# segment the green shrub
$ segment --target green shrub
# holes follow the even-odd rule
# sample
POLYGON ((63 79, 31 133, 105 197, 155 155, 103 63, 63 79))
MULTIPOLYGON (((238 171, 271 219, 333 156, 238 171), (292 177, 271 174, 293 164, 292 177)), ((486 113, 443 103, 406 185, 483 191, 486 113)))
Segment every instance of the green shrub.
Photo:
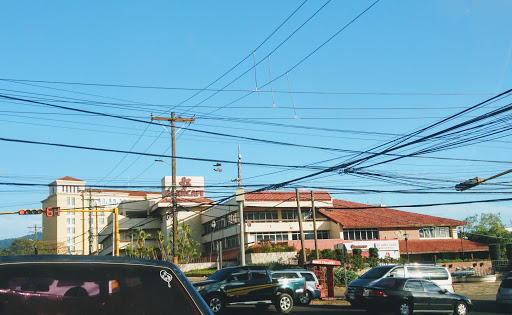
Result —
POLYGON ((369 257, 372 258, 378 258, 379 256, 378 248, 374 247, 373 248, 369 248, 369 257))
MULTIPOLYGON (((340 286, 344 286, 345 284, 345 270, 342 268, 335 268, 334 271, 334 277, 335 285, 340 286)), ((348 284, 359 277, 359 275, 352 271, 348 270, 347 271, 347 284, 348 284)))
POLYGON ((336 254, 333 250, 329 249, 325 249, 321 251, 321 258, 326 259, 338 260, 337 259, 336 254))
POLYGON ((512 261, 512 243, 509 243, 505 245, 506 247, 506 255, 508 260, 511 261, 512 261))
POLYGON ((360 248, 356 248, 352 249, 352 254, 353 256, 357 256, 361 257, 362 251, 360 248))

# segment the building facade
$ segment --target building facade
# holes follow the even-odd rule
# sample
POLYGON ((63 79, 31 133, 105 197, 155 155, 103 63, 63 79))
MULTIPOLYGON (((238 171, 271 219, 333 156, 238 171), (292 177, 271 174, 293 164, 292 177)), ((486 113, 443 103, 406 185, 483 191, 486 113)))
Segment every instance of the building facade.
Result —
POLYGON ((49 196, 42 203, 43 210, 47 207, 60 207, 61 211, 60 216, 43 217, 43 240, 56 249, 59 254, 89 254, 97 252, 99 248, 97 235, 106 225, 112 209, 117 207, 122 202, 128 203, 143 200, 161 200, 161 192, 155 192, 103 189, 86 189, 86 181, 67 176, 58 179, 49 184, 49 196), (83 212, 82 209, 91 210, 100 210, 97 212, 83 212))

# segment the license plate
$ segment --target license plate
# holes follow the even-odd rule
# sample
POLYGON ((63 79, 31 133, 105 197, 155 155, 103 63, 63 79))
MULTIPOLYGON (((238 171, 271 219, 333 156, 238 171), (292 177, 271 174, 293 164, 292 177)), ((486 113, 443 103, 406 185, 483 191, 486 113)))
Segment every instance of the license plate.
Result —
POLYGON ((364 290, 363 295, 364 296, 369 296, 369 290, 364 290))

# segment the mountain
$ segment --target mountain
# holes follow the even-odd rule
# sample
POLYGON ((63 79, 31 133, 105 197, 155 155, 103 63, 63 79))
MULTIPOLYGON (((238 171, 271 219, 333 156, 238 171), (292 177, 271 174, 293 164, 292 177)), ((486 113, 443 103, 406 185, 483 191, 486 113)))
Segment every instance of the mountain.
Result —
MULTIPOLYGON (((34 234, 30 234, 17 238, 12 238, 4 239, 0 240, 0 248, 5 249, 9 248, 13 241, 17 240, 15 239, 24 238, 32 239, 34 238, 34 234)), ((42 240, 42 233, 40 232, 38 232, 36 237, 37 239, 38 240, 42 240)))

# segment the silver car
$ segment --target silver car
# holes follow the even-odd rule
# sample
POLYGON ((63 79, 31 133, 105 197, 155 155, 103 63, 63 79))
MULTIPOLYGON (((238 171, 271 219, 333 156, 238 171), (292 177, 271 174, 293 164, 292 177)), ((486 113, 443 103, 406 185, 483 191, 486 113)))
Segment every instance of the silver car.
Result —
POLYGON ((496 295, 496 301, 498 305, 498 307, 502 309, 503 310, 508 309, 512 309, 512 272, 509 272, 503 279, 499 287, 498 292, 496 295))
POLYGON ((317 278, 314 272, 303 269, 289 269, 285 270, 281 270, 272 272, 272 279, 278 279, 305 278, 307 290, 306 294, 301 297, 298 302, 303 305, 307 305, 312 301, 310 300, 319 299, 321 294, 321 287, 317 278))

